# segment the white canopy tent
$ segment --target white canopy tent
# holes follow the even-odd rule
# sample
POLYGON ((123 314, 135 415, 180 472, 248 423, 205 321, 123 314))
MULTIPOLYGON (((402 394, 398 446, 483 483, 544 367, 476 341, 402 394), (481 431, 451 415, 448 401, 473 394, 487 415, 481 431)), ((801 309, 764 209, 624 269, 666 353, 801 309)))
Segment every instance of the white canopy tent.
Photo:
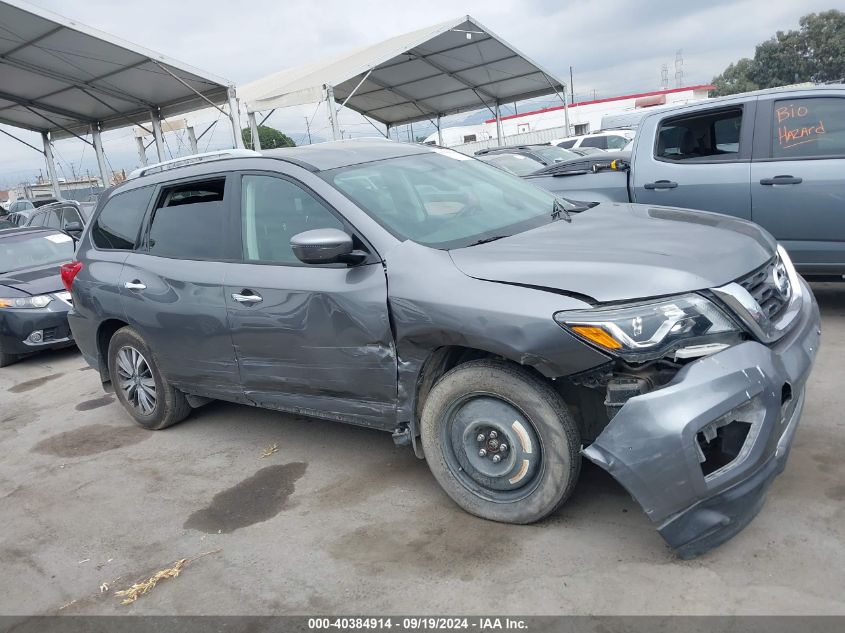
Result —
POLYGON ((309 65, 276 73, 240 87, 239 94, 246 107, 254 145, 260 150, 255 113, 327 100, 333 136, 337 140, 340 135, 335 102, 385 125, 388 131, 394 125, 429 120, 440 130, 440 117, 487 107, 495 115, 501 140, 500 104, 558 93, 566 106, 566 85, 469 15, 458 18, 386 40, 380 43, 309 65))
MULTIPOLYGON (((232 83, 177 61, 19 0, 1 0, 0 5, 0 123, 41 133, 48 170, 56 196, 60 196, 51 146, 52 140, 75 137, 94 146, 104 186, 109 182, 100 132, 131 125, 141 126, 154 135, 160 161, 164 159, 161 119, 210 106, 218 109, 231 120, 234 147, 242 147, 235 92, 232 83), (228 103, 228 113, 219 108, 228 103), (91 133, 91 142, 83 137, 91 133)), ((25 143, 5 130, 0 130, 8 136, 25 143)))

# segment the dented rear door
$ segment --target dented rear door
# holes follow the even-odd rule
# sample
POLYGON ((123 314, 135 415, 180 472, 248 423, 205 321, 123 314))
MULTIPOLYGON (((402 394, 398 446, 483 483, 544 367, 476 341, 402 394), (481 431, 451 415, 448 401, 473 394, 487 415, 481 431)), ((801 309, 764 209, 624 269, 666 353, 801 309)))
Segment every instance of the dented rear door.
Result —
POLYGON ((309 229, 336 228, 352 231, 348 224, 316 193, 295 180, 278 174, 244 173, 239 175, 243 262, 228 264, 225 285, 228 319, 245 395, 261 406, 387 429, 395 427, 396 381, 396 359, 388 315, 386 277, 380 261, 355 267, 340 265, 307 266, 295 258, 289 244, 292 236, 309 229))

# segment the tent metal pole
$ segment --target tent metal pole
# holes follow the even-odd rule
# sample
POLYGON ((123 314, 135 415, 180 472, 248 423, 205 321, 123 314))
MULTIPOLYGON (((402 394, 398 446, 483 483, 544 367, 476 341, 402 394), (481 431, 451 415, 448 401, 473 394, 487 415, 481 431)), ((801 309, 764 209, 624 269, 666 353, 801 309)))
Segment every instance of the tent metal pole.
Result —
POLYGON ((256 117, 254 112, 248 112, 248 118, 250 131, 251 135, 252 145, 254 150, 259 151, 263 148, 261 148, 258 126, 256 121, 256 117))
POLYGON ((42 137, 44 152, 48 173, 50 177, 53 191, 56 199, 61 199, 61 193, 53 154, 48 133, 46 132, 42 132, 42 137))
POLYGON ((498 102, 496 102, 495 107, 495 113, 497 136, 497 144, 499 147, 503 146, 503 129, 502 125, 500 108, 498 102))
POLYGON ((146 148, 142 137, 136 137, 136 141, 138 149, 139 157, 140 162, 142 166, 147 166, 148 162, 146 154, 146 148))
POLYGON ((197 138, 193 126, 187 126, 187 134, 190 147, 193 155, 198 153, 198 149, 197 138))
POLYGON ((439 113, 437 116, 436 123, 438 138, 438 146, 443 147, 443 137, 441 125, 441 116, 439 113))
POLYGON ((100 173, 103 188, 106 188, 110 186, 110 180, 104 154, 99 124, 92 124, 90 128, 94 147, 100 173))
POLYGON ((150 113, 153 130, 153 134, 159 163, 165 161, 164 148, 164 144, 160 118, 158 112, 155 110, 151 110, 150 113))
POLYGON ((243 149, 244 145, 241 132, 238 102, 236 96, 236 92, 234 88, 229 88, 228 91, 229 116, 232 127, 234 149, 243 149))
POLYGON ((327 104, 328 112, 332 130, 333 140, 340 140, 340 130, 334 103, 335 103, 333 86, 327 83, 324 87, 327 104))

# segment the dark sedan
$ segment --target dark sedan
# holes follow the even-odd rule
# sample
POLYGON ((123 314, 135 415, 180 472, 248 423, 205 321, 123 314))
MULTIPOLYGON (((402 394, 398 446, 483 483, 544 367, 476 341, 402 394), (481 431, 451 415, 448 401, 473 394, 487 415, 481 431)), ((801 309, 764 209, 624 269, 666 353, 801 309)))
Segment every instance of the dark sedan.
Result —
POLYGON ((0 367, 9 365, 23 356, 42 350, 63 347, 74 344, 67 322, 67 314, 71 306, 69 293, 64 289, 60 276, 60 264, 73 260, 74 240, 65 233, 56 230, 35 228, 0 229, 0 367))

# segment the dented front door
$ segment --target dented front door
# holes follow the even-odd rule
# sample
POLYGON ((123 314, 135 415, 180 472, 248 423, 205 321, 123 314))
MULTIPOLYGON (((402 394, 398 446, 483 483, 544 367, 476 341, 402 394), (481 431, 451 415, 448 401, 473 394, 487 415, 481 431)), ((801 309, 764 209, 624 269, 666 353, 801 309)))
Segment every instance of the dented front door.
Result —
POLYGON ((342 265, 306 266, 296 259, 289 246, 290 237, 301 231, 320 228, 348 228, 342 218, 311 191, 292 179, 260 174, 243 174, 240 181, 243 261, 228 264, 224 285, 228 319, 245 396, 261 406, 387 429, 394 429, 397 388, 396 360, 387 307, 387 287, 384 269, 380 261, 353 267, 342 265))

